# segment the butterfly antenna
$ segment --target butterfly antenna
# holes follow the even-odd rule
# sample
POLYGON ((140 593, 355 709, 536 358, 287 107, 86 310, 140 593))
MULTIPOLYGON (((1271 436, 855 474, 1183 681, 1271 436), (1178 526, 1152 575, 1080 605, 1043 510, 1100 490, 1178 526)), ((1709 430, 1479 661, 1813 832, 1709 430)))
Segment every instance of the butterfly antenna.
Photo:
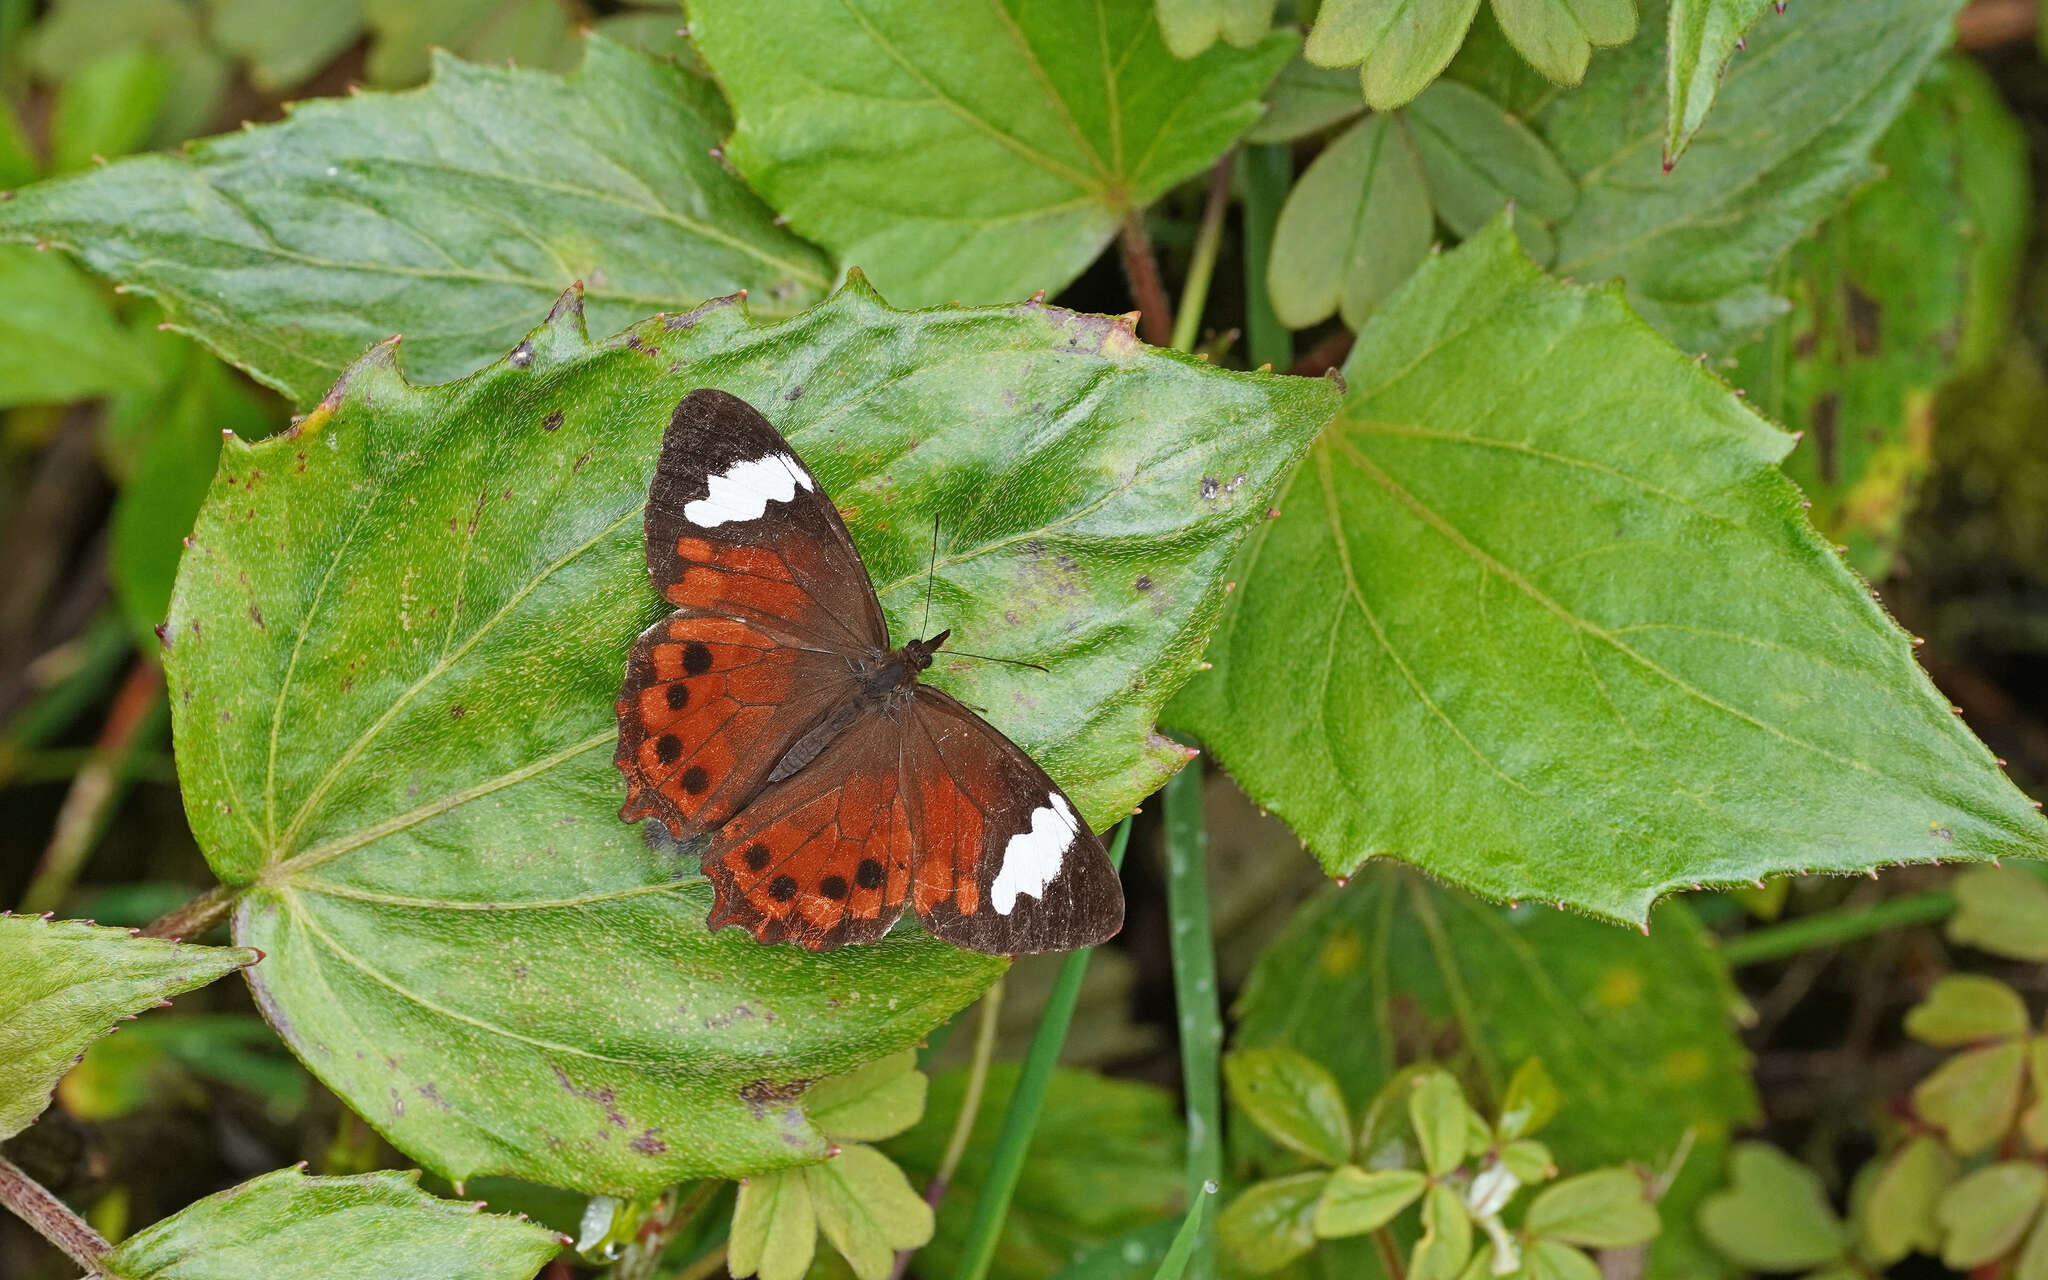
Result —
POLYGON ((944 652, 949 656, 976 659, 1032 669, 1044 673, 1049 673, 1049 668, 1039 664, 1025 661, 948 649, 944 652))
POLYGON ((927 579, 927 592, 924 611, 924 617, 918 634, 929 635, 929 619, 935 570, 936 553, 939 531, 939 517, 935 513, 934 520, 927 579))

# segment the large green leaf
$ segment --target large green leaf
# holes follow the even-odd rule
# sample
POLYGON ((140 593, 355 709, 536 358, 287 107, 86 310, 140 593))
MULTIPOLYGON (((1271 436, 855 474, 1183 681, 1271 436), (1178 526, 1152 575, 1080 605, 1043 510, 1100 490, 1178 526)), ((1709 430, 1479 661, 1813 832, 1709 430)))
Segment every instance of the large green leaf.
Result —
POLYGON ((1260 96, 1297 44, 1291 33, 1273 33, 1247 51, 1218 46, 1187 62, 1169 53, 1148 0, 1011 0, 949 9, 941 21, 919 0, 693 0, 691 30, 734 105, 738 125, 729 151, 742 172, 797 228, 867 272, 885 293, 903 303, 995 302, 1062 288, 1101 252, 1123 219, 1211 164, 1260 116, 1260 96))
MULTIPOLYGON (((1958 0, 1859 0, 1855 3, 1801 5, 1756 28, 1748 51, 1729 69, 1715 107, 1674 172, 1663 173, 1666 1, 1644 0, 1642 32, 1631 45, 1595 60, 1581 89, 1539 99, 1530 120, 1582 186, 1576 210, 1557 225, 1556 272, 1586 282, 1621 277, 1637 310, 1686 350, 1725 353, 1783 309, 1767 283, 1777 261, 1857 183, 1874 175, 1868 154, 1933 56, 1949 41, 1958 0)), ((1485 66, 1460 68, 1485 79, 1485 66)))
POLYGON ((1705 119, 1719 89, 1721 78, 1734 54, 1745 47, 1744 33, 1773 4, 1773 0, 1671 0, 1666 47, 1667 99, 1663 155, 1666 166, 1672 166, 1705 119))
POLYGON ((1739 354, 1732 376, 1762 412, 1804 433, 1785 468, 1814 504, 1813 521, 1824 534, 1848 546, 1850 563, 1868 577, 1885 576, 1914 493, 1931 457, 1935 394, 1948 379, 1976 372, 1995 355, 2004 335, 2032 218, 2026 140, 1986 74, 1966 58, 1936 62, 1875 152, 1886 173, 1791 254, 1777 286, 1790 293, 1794 308, 1739 354))
POLYGON ((417 1187, 418 1173, 381 1172, 352 1177, 308 1177, 295 1168, 264 1175, 198 1202, 122 1242, 100 1265, 107 1280, 329 1280, 341 1276, 430 1276, 438 1280, 528 1280, 567 1242, 550 1230, 515 1219, 478 1212, 480 1206, 436 1199, 417 1187))
POLYGON ((1496 1114, 1520 1064, 1539 1057, 1564 1094, 1564 1105, 1543 1133, 1563 1170, 1573 1173, 1632 1159, 1661 1168, 1692 1130, 1697 1145, 1667 1200, 1666 1231, 1655 1247, 1659 1275, 1711 1275, 1683 1221, 1694 1198, 1714 1185, 1728 1133, 1756 1110, 1743 1048, 1729 1025, 1730 988, 1708 939, 1683 906, 1666 905, 1647 938, 1535 905, 1503 910, 1439 888, 1404 870, 1382 867, 1310 901, 1260 958, 1238 1003, 1240 1046, 1289 1046, 1328 1066, 1342 1084, 1355 1112, 1364 1108, 1401 1065, 1427 1054, 1459 1070, 1481 1112, 1496 1114))
POLYGON ((1731 883, 1794 869, 1865 870, 1888 864, 2043 855, 2048 827, 1917 668, 1906 637, 1804 521, 1796 492, 1774 466, 1791 442, 1632 315, 1616 289, 1584 290, 1542 276, 1500 225, 1426 266, 1361 336, 1346 366, 1347 404, 1277 503, 1284 513, 1254 536, 1210 656, 1217 670, 1188 685, 1173 718, 1207 741, 1254 799, 1284 817, 1335 875, 1388 855, 1498 898, 1539 898, 1638 923, 1661 894, 1703 881, 1731 883))
MULTIPOLYGON (((1156 1086, 1061 1068, 1051 1076, 1046 1109, 1030 1147, 990 1274, 998 1280, 1035 1280, 1052 1274, 1086 1251, 1180 1210, 1184 1137, 1179 1109, 1171 1096, 1156 1086)), ((975 1204, 985 1183, 1019 1068, 1010 1062, 992 1068, 967 1150, 941 1204, 934 1238, 920 1253, 920 1274, 949 1275, 957 1268, 975 1204)), ((962 1103, 966 1072, 956 1069, 933 1078, 930 1107, 917 1127, 881 1146, 922 1187, 937 1169, 962 1103)))
POLYGON ((0 1140, 22 1131, 43 1111, 57 1082, 93 1041, 115 1029, 116 1022, 255 962, 260 957, 248 950, 191 945, 135 937, 127 930, 104 928, 87 923, 0 914, 0 1140))
POLYGON ((213 869, 242 894, 235 932, 271 955, 255 987, 267 1013, 313 1070, 404 1150, 454 1178, 496 1172, 592 1191, 645 1192, 700 1173, 739 1174, 818 1157, 825 1145, 792 1103, 803 1083, 907 1046, 999 972, 999 964, 915 934, 822 956, 703 930, 710 892, 670 846, 617 823, 614 704, 629 643, 667 607, 646 585, 640 517, 662 428, 685 391, 716 384, 762 406, 802 450, 846 514, 900 635, 920 620, 934 519, 941 524, 931 620, 979 652, 1045 662, 1053 674, 942 657, 932 677, 988 713, 1066 785, 1091 820, 1105 827, 1178 767, 1183 749, 1149 733, 1156 707, 1198 663, 1230 554, 1336 399, 1324 381, 1233 373, 1137 344, 1125 322, 1041 306, 900 314, 855 284, 799 319, 759 325, 728 299, 590 345, 570 299, 506 359, 457 384, 415 388, 398 377, 390 345, 371 353, 297 429, 254 446, 230 442, 173 594, 168 664, 187 811, 213 869))
POLYGON ((728 125, 716 88, 672 64, 592 38, 584 67, 569 77, 441 59, 434 84, 414 92, 302 103, 285 122, 200 143, 183 156, 149 155, 24 190, 0 208, 0 239, 45 240, 74 251, 93 269, 161 299, 172 323, 308 407, 360 351, 398 331, 408 335, 408 359, 421 378, 452 378, 512 346, 536 312, 579 279, 599 322, 611 328, 653 312, 746 288, 762 312, 790 312, 821 297, 832 271, 819 251, 772 224, 772 213, 710 154, 728 125))

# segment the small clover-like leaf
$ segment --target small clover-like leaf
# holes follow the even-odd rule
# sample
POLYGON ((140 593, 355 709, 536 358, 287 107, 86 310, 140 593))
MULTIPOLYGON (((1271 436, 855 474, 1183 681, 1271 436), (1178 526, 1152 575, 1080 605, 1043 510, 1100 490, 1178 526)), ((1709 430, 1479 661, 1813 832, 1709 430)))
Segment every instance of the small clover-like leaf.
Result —
POLYGON ((760 1276, 760 1280, 797 1280, 809 1271, 816 1247, 817 1220, 806 1169, 791 1169, 756 1175, 740 1182, 729 1237, 727 1268, 734 1277, 760 1276))
POLYGON ((438 1280, 529 1280, 566 1242, 552 1231, 521 1220, 479 1212, 480 1205, 441 1200, 418 1189, 418 1173, 379 1172, 349 1177, 308 1177, 296 1168, 270 1173, 200 1201, 126 1239, 100 1262, 100 1274, 108 1280, 331 1280, 338 1276, 430 1276, 438 1280))
POLYGON ((836 1157, 804 1169, 819 1229, 847 1261, 860 1280, 885 1280, 898 1250, 920 1247, 933 1237, 934 1219, 932 1208, 911 1186, 901 1169, 876 1149, 859 1143, 846 1146, 836 1157))
POLYGON ((1523 1062, 1512 1077, 1501 1102, 1497 1132, 1504 1141, 1532 1137, 1554 1118, 1563 1105, 1564 1097, 1539 1057, 1530 1057, 1523 1062))
POLYGON ((1557 1166, 1547 1145, 1530 1139, 1521 1139, 1502 1145, 1499 1154, 1500 1163, 1524 1185, 1534 1185, 1557 1175, 1557 1166))
POLYGON ((2033 1037, 2029 1043, 2028 1050, 2029 1073, 2033 1087, 2034 1102, 2021 1117, 2022 1133, 2035 1151, 2048 1153, 2048 1034, 2033 1037))
POLYGON ((1557 84, 1576 85, 1582 80, 1593 48, 1626 44, 1637 31, 1636 0, 1491 0, 1493 11, 1509 41, 1540 72, 1557 84))
POLYGON ((811 1087, 804 1095, 804 1107, 822 1134, 839 1141, 872 1142, 895 1136, 917 1123, 924 1110, 929 1080, 916 1069, 916 1049, 905 1049, 845 1074, 829 1078, 811 1087))
POLYGON ((1556 1240, 1544 1239, 1531 1242, 1524 1255, 1522 1280, 1600 1280, 1600 1267, 1580 1249, 1556 1240))
POLYGON ((1358 78, 1344 70, 1319 67, 1298 57, 1284 68, 1268 92, 1266 114, 1246 134, 1243 141, 1255 144, 1293 141, 1363 113, 1367 107, 1360 97, 1358 78))
POLYGON ((1729 1185, 1703 1200, 1698 1214, 1701 1231, 1715 1248, 1739 1264, 1767 1271, 1790 1271, 1821 1266, 1841 1257, 1849 1234, 1829 1203, 1820 1179, 1813 1171, 1767 1143, 1747 1142, 1736 1145, 1729 1158, 1729 1185))
POLYGON ((1467 1116, 1469 1108, 1461 1087, 1448 1072, 1431 1071, 1416 1078, 1412 1083, 1407 1110, 1422 1153, 1426 1171, 1433 1177, 1438 1177, 1457 1167, 1465 1157, 1470 1136, 1467 1116))
POLYGON ((1656 1236, 1661 1224, 1640 1177, 1624 1167, 1587 1172, 1557 1183, 1536 1195, 1524 1220, 1524 1230, 1533 1235, 1593 1248, 1619 1248, 1644 1243, 1656 1236))
POLYGON ((1443 1182, 1430 1185, 1423 1199, 1422 1232, 1411 1252, 1408 1273, 1410 1280, 1454 1280, 1466 1266, 1473 1254, 1473 1225, 1466 1206, 1455 1189, 1443 1182))
POLYGON ((1865 1250, 1876 1263, 1889 1264, 1915 1251, 1933 1254, 1940 1248, 1941 1233, 1936 1217, 1937 1204, 1958 1175, 1959 1163, 1938 1137, 1923 1133, 1912 1136, 1885 1160, 1856 1216, 1865 1250))
POLYGON ((89 923, 0 914, 0 1140, 13 1136, 34 1121, 47 1105, 53 1087, 91 1043, 116 1028, 117 1022, 258 961, 258 953, 247 949, 200 946, 134 936, 133 931, 95 926, 89 923))
POLYGON ((1276 1271, 1311 1251, 1316 1245, 1314 1219, 1324 1189, 1332 1175, 1322 1170, 1257 1182, 1238 1195, 1217 1219, 1218 1240, 1237 1265, 1251 1274, 1260 1275, 1276 1271))
POLYGON ((2010 1252, 2041 1213, 2044 1195, 2048 1195, 2048 1171, 2033 1162, 2007 1161, 1990 1165, 1956 1181, 1941 1198, 1935 1216, 1943 1235, 1942 1261, 1953 1269, 1966 1270, 1993 1261, 2010 1252))
POLYGON ((2021 996, 2006 984, 1981 974, 1950 974, 1939 980, 1922 1001, 1906 1013, 1904 1031, 1927 1045, 1948 1048, 2024 1034, 2030 1026, 2027 1008, 2021 996))
POLYGON ((1511 203, 1515 209, 1515 227, 1525 249, 1536 262, 1548 264, 1556 249, 1548 225, 1570 214, 1578 195, 1576 182, 1539 136, 1489 97, 1468 86, 1448 79, 1433 84, 1400 114, 1426 177, 1435 215, 1461 238, 1474 235, 1511 203))
POLYGON ((1156 14, 1166 46, 1176 58, 1191 59, 1205 52, 1220 38, 1240 49, 1253 48, 1271 31, 1276 0, 1156 0, 1156 14))
POLYGON ((1421 1197, 1429 1185, 1428 1177, 1420 1171, 1403 1169, 1367 1171, 1356 1166, 1344 1166, 1330 1176, 1317 1206, 1313 1224, 1316 1236, 1330 1240, 1377 1230, 1421 1197))
POLYGON ((1952 1150, 1966 1158, 1989 1147, 2009 1131, 2019 1104, 2028 1045, 2018 1040, 1960 1053, 1919 1083, 1912 1092, 1913 1106, 1921 1117, 1942 1129, 1952 1150))
POLYGON ((1959 908, 1947 921, 1946 932, 1950 940, 2015 959, 2033 962, 2048 962, 2048 882, 2019 868, 1971 867, 1956 880, 1953 889, 1959 908))
POLYGON ((1479 0, 1324 0, 1303 50, 1308 61, 1327 68, 1356 65, 1366 101, 1378 111, 1405 105, 1431 83, 1455 55, 1478 9, 1479 0))
POLYGON ((1235 1050, 1223 1060, 1224 1077, 1233 1103, 1275 1141, 1327 1165, 1342 1165, 1351 1155, 1351 1125, 1339 1084, 1322 1065, 1295 1050, 1275 1047, 1235 1050))
POLYGON ((1413 144, 1394 116, 1380 112, 1358 122, 1325 147, 1291 189, 1281 211, 1268 272, 1270 300, 1282 321, 1294 328, 1310 327, 1340 310, 1345 323, 1356 330, 1428 255, 1433 232, 1430 197, 1413 144))

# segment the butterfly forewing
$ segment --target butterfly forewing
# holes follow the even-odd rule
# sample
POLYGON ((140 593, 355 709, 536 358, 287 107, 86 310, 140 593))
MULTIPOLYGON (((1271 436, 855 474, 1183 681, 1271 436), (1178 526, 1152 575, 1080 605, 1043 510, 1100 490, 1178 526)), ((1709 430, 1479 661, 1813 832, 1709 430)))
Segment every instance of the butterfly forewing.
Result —
POLYGON ((944 940, 977 951, 1009 955, 1068 950, 1102 942, 1122 928, 1123 899, 1117 873, 1101 843, 1065 795, 1024 751, 944 692, 923 685, 908 710, 902 756, 912 835, 918 853, 911 902, 928 930, 944 940))
POLYGON ((718 827, 756 795, 779 760, 814 725, 854 697, 854 689, 843 658, 828 652, 798 647, 747 621, 676 613, 645 631, 633 647, 618 711, 620 736, 616 761, 629 782, 623 819, 660 818, 680 841, 718 827))
POLYGON ((741 399, 714 389, 699 389, 680 401, 665 436, 644 519, 649 572, 655 587, 682 611, 747 618, 796 643, 849 652, 881 654, 889 645, 886 625, 866 572, 835 508, 806 466, 768 420, 741 399))
POLYGON ((660 818, 680 840, 717 828, 754 798, 784 756, 821 722, 851 703, 857 692, 848 659, 886 648, 886 628, 857 554, 825 492, 780 434, 750 405, 722 391, 704 388, 680 401, 664 438, 644 523, 649 577, 678 610, 643 633, 631 652, 618 709, 621 736, 616 761, 628 780, 624 819, 660 818))

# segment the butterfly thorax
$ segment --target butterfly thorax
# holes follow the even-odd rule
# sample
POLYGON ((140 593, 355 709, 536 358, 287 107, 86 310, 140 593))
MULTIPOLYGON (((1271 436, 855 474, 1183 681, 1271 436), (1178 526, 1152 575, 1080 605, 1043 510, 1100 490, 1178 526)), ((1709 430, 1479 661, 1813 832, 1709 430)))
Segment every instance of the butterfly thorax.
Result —
POLYGON ((861 671, 859 677, 865 698, 893 710, 909 700, 922 672, 930 667, 934 654, 949 637, 950 631, 943 631, 928 639, 913 639, 872 666, 861 671))

